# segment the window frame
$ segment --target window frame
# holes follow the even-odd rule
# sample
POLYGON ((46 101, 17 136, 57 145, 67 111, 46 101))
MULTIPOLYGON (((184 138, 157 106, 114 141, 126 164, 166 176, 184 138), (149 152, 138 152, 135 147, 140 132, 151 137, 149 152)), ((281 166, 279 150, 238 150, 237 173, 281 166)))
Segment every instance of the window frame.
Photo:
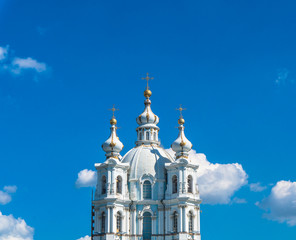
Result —
POLYGON ((106 194, 107 190, 107 179, 105 175, 102 175, 101 180, 101 193, 102 195, 106 194))
POLYGON ((178 191, 178 179, 177 175, 173 175, 172 178, 172 194, 176 194, 178 191))
POLYGON ((143 200, 151 200, 152 198, 152 184, 149 180, 145 179, 147 180, 144 180, 142 190, 143 196, 143 200), (148 196, 147 194, 148 192, 148 196))

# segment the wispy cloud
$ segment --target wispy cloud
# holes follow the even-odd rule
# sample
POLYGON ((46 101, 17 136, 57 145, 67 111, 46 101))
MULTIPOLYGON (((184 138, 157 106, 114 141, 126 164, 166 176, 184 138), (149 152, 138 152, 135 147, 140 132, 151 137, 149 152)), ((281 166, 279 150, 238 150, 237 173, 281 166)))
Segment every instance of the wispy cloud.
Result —
POLYGON ((3 47, 0 46, 0 70, 11 73, 12 75, 17 76, 21 75, 27 72, 30 72, 35 74, 35 81, 36 79, 37 74, 48 72, 49 68, 46 63, 40 62, 30 57, 23 58, 14 56, 12 56, 10 49, 9 51, 9 46, 3 47))
POLYGON ((8 55, 9 46, 3 47, 0 46, 0 62, 6 59, 8 55))
POLYGON ((82 237, 76 240, 91 240, 91 237, 87 235, 84 237, 82 237))
POLYGON ((0 239, 3 240, 33 240, 34 229, 32 227, 28 226, 24 219, 20 218, 16 218, 12 215, 3 215, 1 211, 0 214, 0 239))
POLYGON ((78 173, 78 177, 76 181, 76 187, 80 188, 83 187, 92 187, 96 185, 97 177, 97 176, 96 172, 91 170, 85 169, 83 170, 82 170, 78 173))
POLYGON ((290 85, 295 83, 295 78, 292 76, 291 71, 286 68, 281 68, 277 70, 277 76, 275 80, 275 84, 278 86, 283 86, 290 85))
POLYGON ((265 190, 266 189, 268 188, 266 186, 262 186, 260 182, 256 182, 258 183, 253 183, 249 184, 250 190, 250 191, 255 192, 261 192, 265 190))
MULTIPOLYGON (((243 186, 247 184, 247 180, 248 176, 244 170, 241 164, 237 163, 222 164, 209 162, 204 154, 200 153, 196 153, 195 149, 189 152, 189 157, 190 161, 195 163, 199 165, 198 174, 198 184, 201 197, 203 203, 212 204, 229 204, 234 203, 231 199, 235 193, 237 191, 243 186)), ((243 200, 237 198, 235 203, 242 203, 243 200)), ((174 152, 169 148, 168 150, 172 156, 174 152)))
POLYGON ((36 60, 29 57, 27 58, 20 58, 16 57, 16 59, 15 57, 11 63, 11 66, 10 71, 15 74, 21 74, 23 70, 24 71, 27 70, 32 70, 37 72, 38 73, 45 72, 47 69, 47 67, 45 63, 43 63, 36 61, 36 60))
POLYGON ((17 188, 16 186, 4 186, 3 191, 0 190, 0 203, 1 205, 5 205, 9 203, 12 199, 11 194, 16 192, 17 188))
POLYGON ((231 203, 239 204, 243 204, 247 203, 247 200, 245 199, 234 197, 231 201, 231 203))
POLYGON ((269 219, 280 222, 285 222, 291 226, 296 226, 296 182, 286 181, 282 180, 282 181, 277 182, 275 186, 271 190, 271 192, 269 196, 261 201, 255 204, 266 211, 266 212, 263 216, 269 219))

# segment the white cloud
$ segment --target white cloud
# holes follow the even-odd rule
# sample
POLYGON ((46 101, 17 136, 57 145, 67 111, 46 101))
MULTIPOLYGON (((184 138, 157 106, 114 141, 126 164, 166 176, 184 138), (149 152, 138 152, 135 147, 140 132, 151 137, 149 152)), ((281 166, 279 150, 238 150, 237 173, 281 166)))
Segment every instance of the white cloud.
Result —
POLYGON ((82 237, 76 240, 91 240, 91 237, 87 235, 84 237, 82 237))
POLYGON ((267 187, 266 186, 262 186, 260 182, 256 182, 258 183, 251 183, 249 186, 251 191, 256 192, 260 192, 264 191, 267 187))
POLYGON ((4 186, 3 191, 0 190, 0 204, 4 205, 9 203, 9 201, 10 203, 12 199, 11 197, 11 193, 15 193, 17 189, 17 187, 15 186, 4 186))
POLYGON ((4 188, 3 188, 6 192, 11 193, 15 193, 17 189, 17 186, 13 185, 9 185, 11 186, 4 186, 4 188))
POLYGON ((78 173, 78 177, 76 181, 76 186, 80 188, 81 187, 92 187, 96 185, 97 177, 96 172, 91 170, 85 169, 83 170, 82 170, 78 173))
POLYGON ((0 191, 0 204, 4 205, 10 202, 11 202, 12 199, 10 194, 6 192, 2 191, 0 191))
POLYGON ((273 187, 269 196, 261 201, 256 203, 256 205, 263 209, 267 211, 264 215, 266 218, 280 222, 285 222, 291 226, 296 226, 296 182, 286 181, 282 180, 282 181, 277 182, 275 186, 273 187))
POLYGON ((31 70, 35 71, 39 73, 43 72, 47 70, 47 67, 45 63, 41 63, 29 57, 27 58, 20 58, 16 57, 18 58, 14 58, 11 64, 11 72, 13 72, 15 74, 19 74, 24 70, 31 70))
POLYGON ((9 47, 8 45, 5 47, 1 47, 0 45, 0 61, 2 61, 6 59, 8 55, 8 51, 9 47))
MULTIPOLYGON (((212 204, 226 204, 231 203, 231 198, 238 189, 247 184, 247 179, 248 177, 241 164, 237 163, 222 164, 216 163, 211 163, 207 160, 205 155, 201 153, 196 153, 195 149, 189 152, 189 159, 194 163, 199 165, 198 174, 198 184, 201 197, 203 203, 212 204)), ((170 149, 168 150, 172 156, 175 153, 170 149)))
POLYGON ((16 57, 12 57, 9 50, 9 46, 3 47, 0 46, 0 69, 9 72, 14 75, 19 75, 27 71, 34 72, 32 73, 38 74, 49 71, 48 70, 48 66, 44 63, 38 61, 30 57, 24 58, 16 57))
POLYGON ((231 203, 242 204, 248 203, 247 202, 247 200, 245 199, 243 199, 235 197, 231 200, 231 203))
POLYGON ((34 229, 26 224, 26 223, 23 219, 19 218, 14 218, 13 215, 3 215, 1 211, 0 214, 0 239, 3 240, 33 240, 34 229))

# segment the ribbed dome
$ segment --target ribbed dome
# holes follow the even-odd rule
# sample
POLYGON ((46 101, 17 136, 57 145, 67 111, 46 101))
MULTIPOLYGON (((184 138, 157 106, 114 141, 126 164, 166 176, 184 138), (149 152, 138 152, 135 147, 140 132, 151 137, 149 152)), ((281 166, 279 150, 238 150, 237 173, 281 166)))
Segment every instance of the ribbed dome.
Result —
POLYGON ((106 152, 107 159, 109 157, 117 157, 123 148, 123 144, 122 143, 119 139, 116 133, 116 130, 117 128, 115 124, 117 122, 115 118, 112 118, 110 122, 111 123, 111 127, 110 129, 111 131, 110 136, 102 145, 103 150, 106 152))
POLYGON ((130 179, 137 179, 141 178, 145 174, 149 174, 158 179, 165 179, 165 163, 169 163, 174 161, 172 157, 162 148, 158 146, 154 145, 142 145, 132 149, 127 153, 125 155, 122 159, 122 163, 129 163, 130 167, 130 179))
POLYGON ((138 116, 136 120, 139 125, 150 124, 155 124, 155 125, 159 122, 159 118, 152 112, 151 107, 150 108, 151 103, 150 99, 146 99, 144 103, 145 103, 145 108, 143 113, 138 116))
POLYGON ((177 158, 181 156, 188 156, 188 152, 192 149, 192 144, 186 137, 184 133, 184 128, 186 128, 182 125, 186 122, 185 121, 181 116, 178 122, 180 124, 178 128, 179 129, 179 133, 177 139, 172 143, 171 147, 174 152, 176 152, 176 156, 177 158))

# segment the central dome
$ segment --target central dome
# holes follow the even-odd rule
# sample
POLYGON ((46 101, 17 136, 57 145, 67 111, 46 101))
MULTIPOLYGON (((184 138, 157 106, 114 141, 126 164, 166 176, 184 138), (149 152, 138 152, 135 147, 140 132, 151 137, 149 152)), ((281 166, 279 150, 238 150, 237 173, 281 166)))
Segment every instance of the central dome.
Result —
POLYGON ((128 151, 122 159, 122 163, 129 163, 130 167, 130 179, 137 179, 141 178, 144 174, 151 175, 157 179, 165 179, 165 163, 170 163, 175 161, 173 159, 168 152, 161 147, 156 145, 141 145, 128 151))

